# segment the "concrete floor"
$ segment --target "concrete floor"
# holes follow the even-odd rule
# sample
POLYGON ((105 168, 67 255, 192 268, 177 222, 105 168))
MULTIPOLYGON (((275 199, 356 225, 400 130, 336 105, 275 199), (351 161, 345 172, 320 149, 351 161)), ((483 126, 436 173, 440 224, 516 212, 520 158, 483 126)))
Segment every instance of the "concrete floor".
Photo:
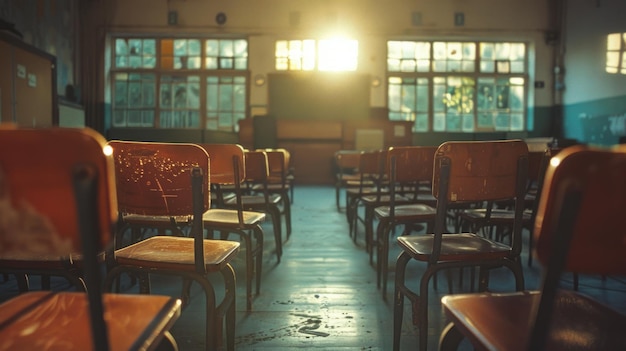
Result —
MULTIPOLYGON (((240 253, 233 263, 238 279, 237 300, 236 351, 309 349, 326 350, 392 350, 393 307, 391 301, 383 301, 381 291, 377 289, 375 269, 369 264, 369 255, 364 251, 363 230, 361 226, 356 244, 349 237, 345 213, 337 211, 334 202, 334 188, 327 186, 297 186, 292 210, 293 232, 289 240, 283 243, 284 253, 280 264, 276 263, 271 223, 264 223, 265 235, 261 292, 254 300, 252 312, 245 312, 244 254, 240 253)), ((204 350, 204 298, 198 286, 193 286, 191 302, 173 328, 173 333, 182 351, 204 350)), ((580 282, 580 290, 626 312, 626 279, 611 277, 605 279, 582 276, 580 282)), ((449 291, 445 279, 439 279, 438 291, 431 289, 429 300, 429 325, 428 340, 429 350, 436 350, 440 332, 445 322, 438 300, 449 291)), ((401 350, 417 350, 418 331, 411 325, 410 304, 406 301, 401 350)), ((169 277, 153 277, 153 293, 177 295, 180 291, 180 280, 169 277)), ((493 271, 489 287, 495 291, 513 291, 513 277, 505 269, 493 271)), ((536 262, 533 267, 525 267, 526 289, 537 289, 540 273, 539 266, 536 262)), ((18 293, 13 279, 0 283, 0 299, 5 299, 18 293)), ((393 268, 398 249, 393 239, 390 257, 391 272, 388 289, 388 299, 392 298, 393 282, 393 268)), ((410 263, 407 275, 417 282, 424 268, 422 263, 410 263)), ((67 283, 53 279, 53 289, 67 289, 67 283)), ((571 280, 567 275, 562 282, 565 287, 571 286, 571 280)), ((218 276, 213 281, 218 289, 221 283, 218 276)), ((527 252, 526 247, 522 257, 526 263, 527 252)), ((129 287, 125 292, 133 292, 136 287, 129 287)), ((32 282, 35 289, 38 281, 35 277, 32 282)), ((455 286, 455 291, 468 289, 455 286)))

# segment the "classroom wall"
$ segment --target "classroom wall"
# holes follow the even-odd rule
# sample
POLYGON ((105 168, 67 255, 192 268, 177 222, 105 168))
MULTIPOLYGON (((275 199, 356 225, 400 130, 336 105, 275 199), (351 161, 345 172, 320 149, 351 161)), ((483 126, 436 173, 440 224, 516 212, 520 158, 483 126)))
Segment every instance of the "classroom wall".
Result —
POLYGON ((563 126, 564 136, 581 142, 602 145, 612 145, 619 142, 619 138, 626 135, 626 74, 610 74, 605 71, 606 38, 609 33, 626 32, 626 0, 597 0, 591 1, 571 0, 566 2, 567 8, 565 21, 564 60, 563 113, 563 126))
MULTIPOLYGON (((447 40, 478 38, 485 39, 522 40, 529 43, 530 55, 535 58, 535 65, 530 68, 530 135, 544 135, 552 133, 553 80, 552 65, 554 46, 546 42, 546 33, 550 31, 548 2, 544 0, 475 0, 471 2, 455 0, 427 0, 419 1, 391 0, 383 2, 370 0, 312 1, 268 0, 262 2, 247 0, 234 0, 226 2, 212 2, 196 0, 156 2, 152 0, 117 1, 105 1, 103 10, 107 17, 107 32, 140 32, 178 34, 198 33, 231 36, 243 35, 249 38, 249 65, 251 78, 260 75, 267 77, 276 73, 274 66, 274 42, 281 39, 304 38, 320 39, 335 33, 342 33, 359 41, 359 64, 356 74, 384 80, 386 72, 386 41, 392 39, 431 39, 435 37, 447 40), (224 25, 218 25, 214 19, 218 13, 224 13, 228 19, 224 25), (168 13, 176 12, 177 24, 168 26, 168 13), (455 15, 461 13, 465 16, 463 25, 455 25, 455 15), (534 81, 542 82, 544 87, 535 89, 534 81)), ((269 83, 261 86, 252 85, 250 92, 251 115, 263 114, 271 110, 269 83)), ((366 88, 369 92, 369 107, 383 109, 386 105, 386 89, 382 86, 370 86, 366 88)))

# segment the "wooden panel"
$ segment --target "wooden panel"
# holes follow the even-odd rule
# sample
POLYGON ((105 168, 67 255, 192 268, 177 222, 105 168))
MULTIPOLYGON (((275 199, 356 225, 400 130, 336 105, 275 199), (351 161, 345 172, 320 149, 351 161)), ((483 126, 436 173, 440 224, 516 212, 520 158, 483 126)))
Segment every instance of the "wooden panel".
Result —
POLYGON ((333 184, 334 180, 333 161, 333 154, 342 147, 340 141, 334 142, 308 142, 304 143, 298 142, 279 142, 279 147, 287 149, 290 152, 295 174, 295 182, 299 184, 333 184))
POLYGON ((322 121, 303 121, 279 120, 277 123, 277 137, 279 140, 292 139, 331 139, 340 140, 342 137, 342 122, 322 121))

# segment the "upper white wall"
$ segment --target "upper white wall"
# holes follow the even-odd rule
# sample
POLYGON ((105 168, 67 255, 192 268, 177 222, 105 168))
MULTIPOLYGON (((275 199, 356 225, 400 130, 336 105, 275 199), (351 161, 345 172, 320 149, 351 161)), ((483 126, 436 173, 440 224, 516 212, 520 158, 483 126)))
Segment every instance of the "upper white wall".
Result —
POLYGON ((564 50, 565 56, 565 89, 563 95, 563 103, 566 105, 606 98, 626 95, 626 75, 618 74, 609 74, 605 72, 606 54, 606 38, 609 33, 626 32, 626 0, 571 0, 566 2, 567 9, 565 46, 564 50))
MULTIPOLYGON (((358 72, 381 78, 385 77, 386 41, 392 39, 458 39, 477 38, 528 41, 536 64, 531 69, 531 99, 535 106, 550 106, 553 102, 552 85, 553 48, 545 44, 544 34, 548 27, 547 0, 411 0, 318 0, 314 1, 274 0, 218 0, 214 1, 198 0, 106 0, 108 17, 108 32, 162 32, 172 34, 196 33, 230 35, 246 35, 249 39, 249 66, 252 76, 274 72, 274 41, 279 39, 308 38, 322 38, 338 31, 359 40, 359 65, 358 72), (167 24, 168 11, 178 11, 178 25, 172 26, 167 24), (465 22, 463 26, 454 26, 454 14, 463 11, 465 22), (227 22, 222 27, 216 24, 215 17, 220 11, 226 14, 227 22), (545 88, 534 91, 532 81, 544 81, 545 88), (412 18, 415 12, 421 13, 421 24, 415 25, 412 18)), ((267 103, 266 85, 259 88, 253 85, 251 89, 251 105, 262 106, 267 103)), ((371 107, 386 106, 385 87, 371 87, 371 107)))

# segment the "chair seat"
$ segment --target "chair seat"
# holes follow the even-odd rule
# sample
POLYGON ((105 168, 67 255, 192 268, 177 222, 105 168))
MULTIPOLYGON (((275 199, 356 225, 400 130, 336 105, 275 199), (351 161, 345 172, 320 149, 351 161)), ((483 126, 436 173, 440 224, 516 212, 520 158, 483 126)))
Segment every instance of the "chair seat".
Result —
MULTIPOLYGON (((264 196, 260 195, 245 195, 241 197, 241 201, 244 207, 251 206, 265 206, 266 204, 264 196)), ((270 194, 268 197, 270 203, 275 204, 279 204, 281 201, 281 196, 278 194, 270 194)), ((236 202, 234 199, 232 200, 224 202, 226 206, 236 206, 236 202)))
MULTIPOLYGON (((58 292, 40 291, 24 293, 0 305, 0 337, 2 350, 74 350, 81 351, 93 349, 90 326, 89 305, 86 293, 72 292, 58 292)), ((180 316, 181 310, 181 300, 167 296, 149 295, 103 294, 103 303, 105 312, 104 317, 108 330, 110 350, 137 350, 158 342, 180 316)))
MULTIPOLYGON (((387 194, 378 196, 376 195, 368 195, 361 198, 362 203, 367 206, 378 206, 382 205, 387 204, 391 201, 391 196, 387 194)), ((407 203, 411 202, 410 199, 402 195, 396 194, 394 197, 395 202, 399 204, 400 203, 407 203)))
MULTIPOLYGON (((436 209, 428 205, 424 204, 407 204, 395 206, 394 211, 394 219, 397 221, 402 221, 413 220, 418 221, 425 218, 432 219, 436 214, 436 209)), ((380 206, 375 209, 375 214, 379 219, 388 218, 390 217, 390 206, 380 206)))
MULTIPOLYGON (((469 337, 475 346, 480 345, 489 350, 526 351, 527 340, 534 317, 531 315, 537 306, 541 295, 538 291, 526 292, 499 294, 463 294, 444 296, 442 302, 446 315, 454 321, 455 325, 465 336, 469 337)), ((576 292, 561 290, 556 297, 552 323, 545 350, 626 350, 626 334, 623 329, 626 324, 626 316, 602 304, 576 292)))
MULTIPOLYGON (((231 227, 235 228, 240 226, 237 210, 219 209, 210 209, 203 214, 203 220, 205 227, 219 226, 220 228, 227 227, 231 227)), ((266 216, 264 212, 242 211, 243 219, 243 225, 250 226, 256 225, 264 221, 266 216)))
MULTIPOLYGON (((439 261, 474 261, 500 259, 510 255, 512 250, 509 246, 493 241, 472 233, 462 233, 458 234, 444 234, 442 237, 442 244, 439 261)), ((422 234, 418 235, 397 237, 400 246, 416 260, 424 261, 428 261, 430 256, 433 251, 433 242, 434 236, 431 234, 422 234)))
MULTIPOLYGON (((290 189, 290 185, 286 183, 283 187, 283 183, 272 183, 268 182, 267 186, 267 190, 270 191, 281 191, 288 190, 290 189)), ((265 185, 261 184, 255 184, 252 188, 252 190, 257 191, 263 191, 265 185)))
POLYGON ((171 227, 172 223, 172 219, 174 219, 176 223, 183 225, 191 223, 192 218, 189 216, 155 216, 149 215, 131 214, 123 215, 123 222, 132 225, 149 227, 162 226, 167 227, 171 227))
MULTIPOLYGON (((336 178, 337 178, 338 181, 347 182, 353 183, 353 184, 358 186, 358 184, 360 184, 361 175, 359 174, 337 174, 336 178)), ((374 182, 370 182, 371 185, 374 182)))
MULTIPOLYGON (((359 185, 355 183, 355 188, 351 187, 347 189, 346 190, 346 194, 352 196, 357 196, 361 194, 375 194, 378 190, 376 187, 366 188, 359 189, 359 185)), ((384 191, 385 194, 388 194, 388 191, 384 191)))
MULTIPOLYGON (((514 211, 510 210, 502 209, 492 209, 490 220, 492 223, 503 222, 508 223, 512 223, 514 216, 514 211)), ((485 218, 487 210, 483 208, 479 209, 468 209, 461 212, 458 215, 464 218, 476 220, 480 220, 485 218)), ((527 222, 531 221, 532 215, 531 211, 525 210, 523 213, 523 221, 527 222)))
MULTIPOLYGON (((194 249, 194 238, 189 238, 166 236, 155 236, 128 246, 115 251, 115 257, 118 264, 125 265, 134 265, 146 268, 182 270, 187 270, 191 271, 195 270, 194 249)), ((219 271, 235 257, 239 250, 240 242, 222 240, 204 240, 204 259, 207 272, 215 272, 219 271)))

